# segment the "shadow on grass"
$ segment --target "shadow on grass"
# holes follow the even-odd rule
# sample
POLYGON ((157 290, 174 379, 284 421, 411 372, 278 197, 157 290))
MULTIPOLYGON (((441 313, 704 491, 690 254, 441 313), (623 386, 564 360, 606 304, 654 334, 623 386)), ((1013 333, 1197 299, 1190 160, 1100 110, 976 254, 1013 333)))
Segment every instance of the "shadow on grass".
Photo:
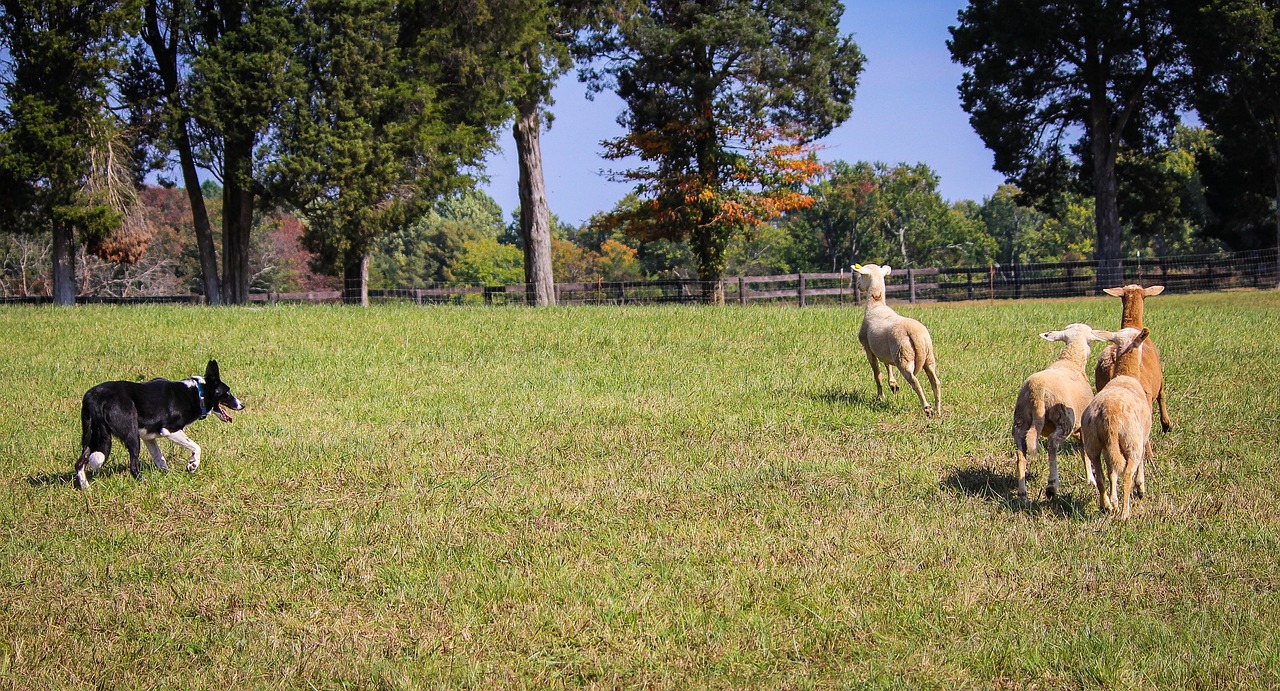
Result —
MULTIPOLYGON (((62 473, 47 473, 28 476, 26 480, 28 484, 34 487, 44 487, 58 485, 66 483, 74 485, 76 476, 74 470, 62 473)), ((109 467, 105 466, 96 472, 86 472, 91 482, 94 477, 103 478, 129 472, 127 465, 113 465, 109 467)))
POLYGON ((882 401, 877 398, 874 393, 869 393, 862 390, 847 390, 833 388, 813 396, 817 400, 832 405, 855 406, 878 409, 885 409, 889 407, 888 400, 882 401))
MULTIPOLYGON (((1031 515, 1052 515, 1062 518, 1084 519, 1090 516, 1091 494, 1081 497, 1071 493, 1061 493, 1051 498, 1042 495, 1021 500, 1016 496, 1017 482, 1013 473, 997 472, 988 466, 953 469, 940 483, 942 489, 961 495, 986 500, 1010 512, 1031 515)), ((1034 473, 1029 473, 1027 480, 1029 489, 1035 486, 1037 478, 1034 473)))

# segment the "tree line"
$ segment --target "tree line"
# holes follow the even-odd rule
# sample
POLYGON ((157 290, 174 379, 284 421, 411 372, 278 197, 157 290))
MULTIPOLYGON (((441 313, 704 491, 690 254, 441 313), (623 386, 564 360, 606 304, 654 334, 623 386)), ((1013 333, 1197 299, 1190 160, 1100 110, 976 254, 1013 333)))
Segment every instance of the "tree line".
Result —
POLYGON ((553 282, 695 275, 706 280, 711 301, 721 274, 837 270, 854 260, 918 266, 1096 259, 1101 282, 1123 254, 1271 246, 1280 232, 1280 54, 1276 3, 1255 1, 1043 3, 975 0, 959 13, 948 46, 966 72, 959 89, 961 101, 1009 184, 980 202, 942 200, 936 174, 924 163, 818 162, 814 144, 849 116, 865 58, 837 26, 844 8, 837 2, 631 0, 627 2, 516 0, 399 1, 395 0, 0 0, 0 246, 6 291, 44 289, 67 305, 86 290, 178 286, 216 303, 243 303, 251 290, 337 283, 356 301, 367 288, 433 281, 526 284, 533 305, 554 302, 553 282), (612 176, 633 184, 635 193, 578 228, 559 223, 546 204, 539 139, 555 82, 575 67, 592 90, 612 89, 623 99, 624 136, 603 143, 604 158, 624 162, 612 176), (509 223, 470 177, 506 126, 516 138, 521 206, 509 223))

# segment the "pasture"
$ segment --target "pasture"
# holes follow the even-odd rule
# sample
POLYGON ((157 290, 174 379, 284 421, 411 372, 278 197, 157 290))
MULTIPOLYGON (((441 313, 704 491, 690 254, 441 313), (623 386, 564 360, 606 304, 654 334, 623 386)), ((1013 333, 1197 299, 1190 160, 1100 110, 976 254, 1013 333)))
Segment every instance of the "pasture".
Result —
POLYGON ((926 420, 909 389, 880 402, 856 336, 862 308, 469 308, 276 306, 236 309, 170 306, 4 307, 0 315, 0 688, 377 688, 474 687, 1273 688, 1280 683, 1280 480, 1275 472, 1280 423, 1280 292, 1244 292, 1151 298, 1144 317, 1163 353, 1173 433, 1155 432, 1155 467, 1127 525, 1099 515, 1074 441, 1064 448, 1062 495, 1045 501, 1046 455, 1031 463, 1030 501, 1013 499, 1012 405, 1022 380, 1060 354, 1037 334, 1077 321, 1117 329, 1121 304, 1115 298, 895 307, 931 328, 943 386, 943 418, 926 420), (181 472, 187 454, 162 441, 174 472, 159 474, 144 456, 144 483, 132 479, 120 444, 85 494, 72 489, 82 392, 100 381, 200 374, 211 356, 246 407, 230 426, 210 418, 187 429, 205 451, 198 474, 181 472))

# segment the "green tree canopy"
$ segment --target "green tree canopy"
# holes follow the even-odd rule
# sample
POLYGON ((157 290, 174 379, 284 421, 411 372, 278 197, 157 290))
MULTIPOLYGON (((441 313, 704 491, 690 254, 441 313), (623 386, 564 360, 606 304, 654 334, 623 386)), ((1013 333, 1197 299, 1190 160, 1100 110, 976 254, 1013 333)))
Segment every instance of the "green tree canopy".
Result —
POLYGON ((52 291, 56 304, 73 304, 76 293, 74 273, 76 242, 98 242, 118 227, 133 190, 129 176, 119 177, 117 161, 126 158, 131 147, 122 140, 122 124, 110 110, 110 77, 117 68, 136 8, 129 0, 5 0, 0 3, 0 45, 9 55, 0 75, 4 106, 0 115, 0 215, 8 232, 53 232, 52 291))
POLYGON ((960 85, 962 103, 976 132, 995 155, 995 166, 1035 199, 1084 188, 1094 197, 1097 232, 1096 257, 1102 264, 1098 281, 1111 286, 1121 253, 1122 228, 1118 205, 1117 159, 1122 149, 1146 150, 1166 137, 1176 120, 1188 68, 1172 26, 1172 4, 1145 0, 1042 2, 1027 0, 972 0, 961 13, 948 44, 954 60, 968 68, 960 85))
POLYGON ((717 0, 709 3, 651 0, 644 11, 622 21, 615 30, 596 36, 592 47, 604 60, 585 74, 598 86, 613 85, 627 106, 619 121, 630 134, 611 143, 610 158, 640 157, 643 165, 619 176, 639 182, 640 206, 619 220, 646 238, 690 239, 703 280, 718 279, 725 266, 725 249, 732 237, 780 212, 803 205, 796 189, 814 174, 802 145, 824 135, 847 117, 864 58, 851 39, 838 35, 837 24, 842 7, 834 1, 795 4, 776 1, 717 0))

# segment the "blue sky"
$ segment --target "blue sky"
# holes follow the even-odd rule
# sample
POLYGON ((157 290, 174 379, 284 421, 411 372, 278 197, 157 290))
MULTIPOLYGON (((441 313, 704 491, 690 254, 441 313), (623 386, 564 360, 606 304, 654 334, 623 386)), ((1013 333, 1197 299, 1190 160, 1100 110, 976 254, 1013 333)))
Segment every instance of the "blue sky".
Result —
MULTIPOLYGON (((945 43, 958 12, 968 3, 951 0, 846 0, 841 32, 852 35, 867 59, 857 91, 852 117, 822 142, 821 159, 829 160, 926 163, 939 174, 941 196, 950 200, 970 199, 979 201, 992 195, 1004 178, 992 170, 993 157, 973 131, 960 105, 957 88, 964 70, 952 62, 945 43)), ((566 75, 555 90, 554 123, 542 136, 545 178, 551 212, 567 223, 581 224, 596 212, 609 210, 629 189, 626 184, 611 182, 600 172, 610 164, 600 157, 600 141, 623 133, 615 121, 623 106, 610 92, 597 95, 594 101, 586 101, 584 88, 573 75, 566 75)), ((499 202, 507 219, 518 207, 517 170, 513 138, 509 131, 499 140, 502 149, 489 157, 485 172, 490 179, 482 188, 499 202)))

